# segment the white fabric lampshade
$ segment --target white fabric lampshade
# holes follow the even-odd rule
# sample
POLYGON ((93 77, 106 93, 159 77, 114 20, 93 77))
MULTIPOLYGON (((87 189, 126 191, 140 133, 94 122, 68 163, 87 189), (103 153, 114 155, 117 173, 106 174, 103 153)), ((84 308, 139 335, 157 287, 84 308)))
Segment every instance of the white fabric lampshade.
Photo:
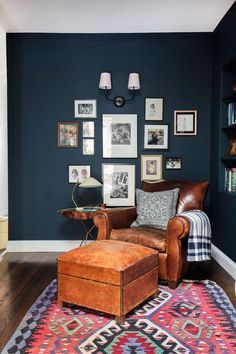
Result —
POLYGON ((128 89, 131 90, 139 90, 140 88, 140 83, 139 74, 137 73, 130 73, 129 76, 128 85, 128 89))
POLYGON ((88 177, 90 178, 87 178, 80 184, 79 185, 80 188, 94 188, 101 187, 102 185, 99 181, 92 177, 88 177))
POLYGON ((99 88, 101 89, 105 89, 110 90, 112 88, 111 81, 111 74, 107 72, 102 72, 104 73, 101 73, 100 77, 99 88))

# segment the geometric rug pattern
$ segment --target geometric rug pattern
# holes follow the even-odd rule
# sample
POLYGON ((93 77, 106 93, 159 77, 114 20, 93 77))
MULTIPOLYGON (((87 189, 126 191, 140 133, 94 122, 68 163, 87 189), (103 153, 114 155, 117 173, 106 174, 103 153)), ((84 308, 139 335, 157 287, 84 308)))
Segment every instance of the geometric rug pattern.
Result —
POLYGON ((146 302, 128 314, 125 324, 116 324, 113 316, 72 305, 60 308, 56 305, 57 289, 57 281, 53 280, 29 310, 23 319, 15 333, 5 347, 2 353, 64 354, 82 353, 86 354, 95 353, 99 354, 106 353, 128 354, 197 353, 212 353, 221 354, 236 353, 236 312, 223 290, 216 284, 210 280, 196 282, 188 281, 183 281, 176 290, 160 285, 157 297, 146 302))

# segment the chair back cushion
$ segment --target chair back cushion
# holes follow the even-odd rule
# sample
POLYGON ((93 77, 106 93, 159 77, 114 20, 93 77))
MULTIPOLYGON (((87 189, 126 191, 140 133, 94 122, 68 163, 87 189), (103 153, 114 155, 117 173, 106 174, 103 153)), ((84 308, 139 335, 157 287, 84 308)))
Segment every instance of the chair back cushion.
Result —
POLYGON ((176 210, 177 214, 186 211, 196 209, 202 210, 203 208, 204 199, 209 183, 208 181, 200 182, 194 182, 182 180, 163 180, 159 181, 154 181, 156 182, 148 181, 143 181, 143 190, 147 192, 155 192, 173 189, 175 188, 179 188, 179 194, 177 204, 177 208, 176 210))

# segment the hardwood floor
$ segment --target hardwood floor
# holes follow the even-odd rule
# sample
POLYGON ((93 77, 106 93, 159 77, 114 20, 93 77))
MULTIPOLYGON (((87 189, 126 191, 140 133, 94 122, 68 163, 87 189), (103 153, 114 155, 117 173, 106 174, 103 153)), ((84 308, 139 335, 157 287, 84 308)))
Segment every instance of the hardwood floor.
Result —
MULTIPOLYGON (((57 269, 56 259, 59 253, 9 253, 5 255, 0 263, 0 352, 12 335, 23 317, 29 308, 50 282, 56 278, 56 267, 57 269)), ((219 266, 214 260, 202 263, 194 263, 188 273, 187 278, 196 279, 211 279, 224 289, 234 306, 236 306, 235 289, 235 280, 219 266)))

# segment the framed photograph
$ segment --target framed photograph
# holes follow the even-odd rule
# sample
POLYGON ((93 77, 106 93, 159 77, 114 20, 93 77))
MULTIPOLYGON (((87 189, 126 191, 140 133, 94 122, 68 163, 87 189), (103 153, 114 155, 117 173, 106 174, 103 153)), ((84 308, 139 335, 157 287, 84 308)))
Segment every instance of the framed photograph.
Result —
POLYGON ((144 148, 147 149, 168 149, 168 125, 145 125, 144 128, 144 148))
POLYGON ((168 169, 181 169, 182 167, 182 158, 180 157, 166 157, 165 160, 165 168, 168 169))
POLYGON ((94 155, 94 139, 83 139, 83 155, 94 155))
POLYGON ((163 98, 146 98, 145 101, 145 120, 156 120, 160 121, 163 120, 163 98))
POLYGON ((78 123, 66 122, 58 122, 58 147, 78 147, 78 123))
POLYGON ((96 99, 92 99, 94 100, 75 100, 74 102, 75 118, 96 118, 97 116, 96 99))
POLYGON ((119 164, 102 164, 103 186, 103 202, 108 206, 135 206, 135 165, 119 164))
POLYGON ((90 138, 94 138, 94 122, 92 121, 86 121, 84 122, 83 123, 83 137, 90 138))
POLYGON ((174 111, 174 135, 197 135, 197 111, 195 110, 185 110, 177 111, 178 110, 174 111))
POLYGON ((161 180, 162 178, 162 155, 141 155, 141 180, 161 180))
POLYGON ((103 114, 103 158, 137 158, 137 114, 103 114))
POLYGON ((84 181, 86 178, 90 177, 90 172, 91 168, 90 165, 69 165, 69 183, 75 183, 79 180, 80 183, 84 181))

